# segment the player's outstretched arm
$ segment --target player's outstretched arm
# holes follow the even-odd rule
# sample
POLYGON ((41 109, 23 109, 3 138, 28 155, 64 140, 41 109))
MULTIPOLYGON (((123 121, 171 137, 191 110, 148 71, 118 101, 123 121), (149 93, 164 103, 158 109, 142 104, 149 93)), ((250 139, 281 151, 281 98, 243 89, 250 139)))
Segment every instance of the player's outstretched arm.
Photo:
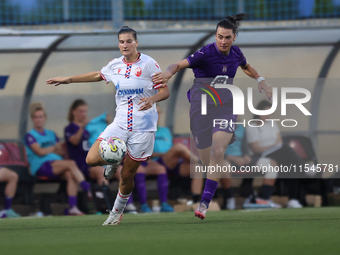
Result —
POLYGON ((103 79, 101 76, 99 71, 93 71, 95 72, 90 72, 85 74, 68 77, 60 77, 52 78, 46 81, 47 84, 53 84, 56 86, 60 85, 61 84, 80 83, 81 82, 95 82, 103 80, 103 79))
POLYGON ((152 80, 154 84, 160 84, 158 83, 167 84, 168 80, 175 74, 182 69, 185 68, 189 67, 189 63, 187 59, 185 59, 175 64, 171 64, 167 69, 165 72, 160 72, 153 75, 152 80))
POLYGON ((146 97, 140 98, 140 102, 137 104, 139 105, 143 103, 145 103, 140 107, 139 111, 142 111, 150 109, 154 103, 161 101, 162 101, 168 98, 170 94, 168 87, 163 87, 158 89, 158 93, 155 95, 150 97, 146 97))
POLYGON ((246 74, 250 77, 255 79, 258 80, 258 88, 261 94, 263 88, 264 92, 265 91, 268 98, 269 99, 273 98, 272 97, 272 90, 271 86, 267 83, 263 77, 258 73, 254 67, 252 67, 248 62, 247 65, 241 67, 245 74, 246 74))

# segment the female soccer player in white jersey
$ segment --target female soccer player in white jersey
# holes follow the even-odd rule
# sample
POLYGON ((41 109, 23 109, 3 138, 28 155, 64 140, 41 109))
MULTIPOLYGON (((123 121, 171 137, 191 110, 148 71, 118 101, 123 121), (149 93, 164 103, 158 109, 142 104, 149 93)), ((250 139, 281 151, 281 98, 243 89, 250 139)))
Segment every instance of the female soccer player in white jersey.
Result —
MULTIPOLYGON (((99 71, 91 72, 86 74, 68 77, 58 77, 47 80, 47 84, 66 84, 78 82, 94 82, 105 80, 107 83, 112 81, 116 87, 116 115, 113 122, 106 128, 93 145, 88 153, 86 161, 89 166, 110 165, 103 160, 99 154, 99 147, 100 141, 108 137, 114 136, 124 141, 127 146, 127 154, 121 174, 121 179, 119 185, 119 190, 113 208, 108 218, 102 225, 118 225, 123 215, 123 211, 134 187, 134 177, 138 167, 142 161, 146 161, 152 154, 153 150, 158 117, 155 103, 167 99, 170 93, 167 87, 161 83, 155 85, 152 81, 152 75, 161 71, 156 61, 150 57, 137 51, 138 44, 136 31, 128 27, 124 27, 118 32, 119 48, 123 56, 119 58, 114 59, 99 71)), ((110 166, 105 169, 105 173, 108 178, 116 171, 116 167, 110 166)))
MULTIPOLYGON (((159 73, 153 76, 153 83, 166 83, 171 77, 180 70, 184 68, 192 68, 195 75, 194 84, 188 92, 188 98, 191 104, 190 111, 190 128, 197 146, 201 160, 204 166, 223 166, 223 158, 228 144, 233 142, 234 124, 228 128, 217 125, 213 126, 213 119, 223 119, 229 121, 227 123, 236 122, 237 116, 233 114, 232 101, 232 96, 230 91, 226 89, 215 89, 209 86, 216 79, 220 78, 220 81, 227 81, 227 85, 232 83, 239 65, 245 73, 252 78, 257 79, 259 91, 264 90, 269 98, 271 98, 271 88, 255 69, 249 64, 241 51, 238 47, 231 45, 236 38, 237 32, 240 22, 244 18, 244 14, 238 14, 234 16, 229 16, 217 24, 216 29, 215 38, 216 42, 205 46, 187 58, 175 64, 170 65, 164 73, 159 73), (201 94, 208 90, 218 95, 220 101, 220 105, 215 103, 209 96, 207 99, 207 115, 201 115, 201 94)), ((195 216, 204 219, 209 204, 217 188, 220 177, 210 173, 207 178, 201 202, 198 208, 195 212, 195 216)))

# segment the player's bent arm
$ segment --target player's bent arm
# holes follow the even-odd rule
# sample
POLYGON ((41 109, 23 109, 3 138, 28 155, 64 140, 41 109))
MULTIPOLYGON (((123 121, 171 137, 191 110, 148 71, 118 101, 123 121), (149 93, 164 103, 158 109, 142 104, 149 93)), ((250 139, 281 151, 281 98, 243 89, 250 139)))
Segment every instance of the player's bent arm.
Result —
POLYGON ((262 76, 257 72, 255 68, 253 67, 248 63, 244 66, 241 66, 242 69, 245 74, 252 78, 257 79, 262 76))
POLYGON ((39 156, 44 156, 46 155, 54 152, 56 148, 54 145, 49 147, 43 148, 42 149, 38 143, 33 143, 35 144, 30 145, 30 147, 34 153, 38 155, 39 156))
POLYGON ((172 64, 169 66, 168 67, 164 73, 160 72, 155 74, 152 79, 153 83, 156 84, 160 83, 165 84, 167 84, 168 80, 175 74, 182 69, 189 67, 190 64, 189 63, 187 59, 184 59, 177 63, 173 64, 172 64))
POLYGON ((139 110, 140 111, 142 111, 150 109, 154 103, 167 99, 169 97, 170 93, 167 87, 162 87, 158 89, 158 93, 157 94, 150 97, 146 97, 140 98, 140 103, 139 101, 138 105, 142 104, 139 110))
POLYGON ((55 84, 56 86, 60 84, 81 83, 79 82, 95 82, 103 80, 102 76, 100 75, 100 71, 93 71, 95 72, 91 72, 84 74, 74 76, 66 77, 60 77, 52 78, 46 81, 47 84, 55 84))
POLYGON ((163 87, 158 89, 158 93, 156 95, 152 96, 155 103, 158 102, 165 100, 170 96, 170 92, 168 88, 169 87, 163 87))
POLYGON ((248 76, 257 80, 258 79, 261 77, 261 80, 258 80, 258 88, 261 93, 262 89, 266 92, 267 97, 270 99, 272 98, 272 89, 267 83, 263 77, 258 73, 254 67, 252 67, 248 62, 245 66, 241 66, 241 67, 245 74, 249 75, 248 76))
POLYGON ((78 130, 76 134, 72 135, 69 139, 69 141, 72 145, 77 146, 80 142, 84 131, 84 127, 82 125, 78 130))

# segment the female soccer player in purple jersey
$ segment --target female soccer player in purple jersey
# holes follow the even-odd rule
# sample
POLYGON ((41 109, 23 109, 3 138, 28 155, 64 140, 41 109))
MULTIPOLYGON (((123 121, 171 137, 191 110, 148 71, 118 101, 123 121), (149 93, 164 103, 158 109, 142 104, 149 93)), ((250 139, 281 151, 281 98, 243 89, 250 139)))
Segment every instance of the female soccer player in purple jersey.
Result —
MULTIPOLYGON (((201 96, 207 88, 217 76, 225 76, 221 79, 228 79, 227 83, 231 84, 238 68, 240 66, 245 73, 252 78, 257 79, 259 91, 264 90, 269 98, 271 98, 272 92, 271 88, 255 69, 247 62, 240 49, 232 44, 235 40, 240 22, 244 18, 244 14, 238 14, 234 16, 229 16, 217 24, 215 36, 216 42, 205 46, 187 58, 175 64, 170 65, 164 73, 158 73, 153 76, 153 83, 166 83, 171 77, 180 70, 184 68, 192 68, 195 76, 194 84, 188 92, 188 98, 191 104, 190 111, 190 127, 196 143, 202 163, 206 166, 223 166, 223 157, 228 144, 233 142, 234 125, 224 129, 218 125, 213 127, 213 119, 220 119, 236 122, 237 116, 233 114, 232 101, 232 96, 230 91, 225 89, 215 89, 221 99, 220 105, 215 106, 214 102, 209 97, 207 101, 207 115, 201 115, 201 96)), ((209 173, 207 179, 201 202, 199 206, 195 212, 195 216, 204 219, 210 202, 217 188, 220 177, 209 173)))
MULTIPOLYGON (((114 121, 104 131, 90 149, 86 159, 86 163, 91 166, 110 165, 99 156, 99 145, 101 140, 113 136, 125 141, 127 148, 127 153, 121 173, 121 179, 119 183, 119 191, 112 210, 108 218, 102 225, 118 225, 123 217, 123 211, 134 187, 134 177, 141 162, 146 160, 151 156, 153 149, 158 118, 155 103, 169 98, 169 91, 166 85, 152 83, 152 76, 161 70, 155 60, 148 56, 137 51, 138 43, 136 31, 128 27, 124 27, 118 32, 119 48, 123 56, 112 60, 104 67, 99 71, 91 72, 86 74, 68 77, 58 77, 47 80, 47 84, 68 84, 74 82, 95 82, 104 80, 108 82, 112 81, 116 87, 116 94, 115 98, 117 106, 114 121)), ((116 167, 110 166, 106 167, 104 174, 108 178, 116 172, 116 167)))

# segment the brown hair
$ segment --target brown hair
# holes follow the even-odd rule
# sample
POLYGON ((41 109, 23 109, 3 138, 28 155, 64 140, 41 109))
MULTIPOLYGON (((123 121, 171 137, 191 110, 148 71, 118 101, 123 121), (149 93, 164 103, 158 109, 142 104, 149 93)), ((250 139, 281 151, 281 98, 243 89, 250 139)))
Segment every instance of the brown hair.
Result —
POLYGON ((216 27, 216 33, 219 26, 220 27, 227 29, 231 29, 232 30, 234 34, 236 34, 238 33, 238 29, 240 25, 242 20, 244 20, 244 19, 246 15, 242 13, 240 13, 233 16, 227 16, 226 19, 223 20, 218 23, 216 27))
POLYGON ((72 112, 80 106, 87 105, 87 103, 82 99, 78 99, 76 100, 71 104, 68 114, 68 120, 71 124, 72 121, 73 123, 74 117, 72 112))
POLYGON ((136 42, 137 40, 137 32, 133 29, 127 26, 123 26, 118 33, 118 38, 119 40, 119 35, 122 34, 127 33, 131 33, 133 36, 136 42))
POLYGON ((46 112, 41 102, 34 102, 30 104, 29 110, 31 118, 33 118, 33 116, 35 112, 40 110, 44 112, 45 117, 47 116, 46 112))

